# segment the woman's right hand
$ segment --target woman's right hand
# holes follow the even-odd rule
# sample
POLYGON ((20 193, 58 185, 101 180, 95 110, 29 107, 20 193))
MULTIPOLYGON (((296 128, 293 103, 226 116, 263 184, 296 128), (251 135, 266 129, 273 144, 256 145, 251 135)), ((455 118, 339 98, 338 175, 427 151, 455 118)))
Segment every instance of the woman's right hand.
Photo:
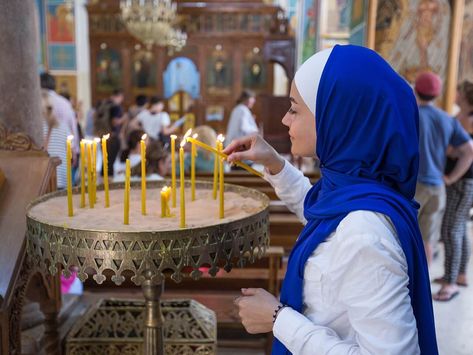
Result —
POLYGON ((274 175, 280 172, 284 166, 284 160, 271 145, 270 145, 259 135, 252 135, 233 140, 222 152, 228 155, 227 162, 250 160, 256 163, 264 165, 271 175, 274 175))

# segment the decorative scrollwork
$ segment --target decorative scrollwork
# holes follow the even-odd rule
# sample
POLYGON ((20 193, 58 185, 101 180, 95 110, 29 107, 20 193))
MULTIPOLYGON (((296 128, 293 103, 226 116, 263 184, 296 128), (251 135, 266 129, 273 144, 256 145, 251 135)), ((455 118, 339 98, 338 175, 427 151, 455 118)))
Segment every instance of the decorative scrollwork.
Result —
POLYGON ((23 151, 33 150, 35 151, 39 151, 42 149, 35 145, 31 139, 27 134, 20 132, 14 133, 9 131, 6 126, 0 123, 0 150, 23 151))

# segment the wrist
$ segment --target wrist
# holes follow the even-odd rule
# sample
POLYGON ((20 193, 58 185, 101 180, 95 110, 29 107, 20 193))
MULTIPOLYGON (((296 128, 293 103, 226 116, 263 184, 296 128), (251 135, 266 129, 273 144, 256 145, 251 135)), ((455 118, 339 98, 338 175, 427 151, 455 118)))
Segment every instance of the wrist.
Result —
POLYGON ((265 165, 266 169, 268 170, 271 175, 275 175, 281 172, 284 167, 285 162, 283 158, 278 154, 278 155, 274 157, 274 158, 270 163, 266 164, 265 165))
POLYGON ((274 311, 273 316, 273 325, 276 322, 277 318, 280 313, 284 308, 288 307, 288 306, 281 303, 279 303, 277 307, 274 311))

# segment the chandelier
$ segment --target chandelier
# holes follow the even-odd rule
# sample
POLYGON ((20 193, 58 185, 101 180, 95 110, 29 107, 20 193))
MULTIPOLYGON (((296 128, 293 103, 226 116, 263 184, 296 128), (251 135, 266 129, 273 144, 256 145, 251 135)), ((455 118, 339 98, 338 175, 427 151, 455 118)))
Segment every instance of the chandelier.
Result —
POLYGON ((188 36, 180 30, 173 27, 173 25, 176 20, 176 4, 171 0, 121 0, 120 6, 122 18, 129 32, 135 37, 142 41, 146 46, 151 47, 152 45, 167 46, 180 50, 185 44, 188 36))

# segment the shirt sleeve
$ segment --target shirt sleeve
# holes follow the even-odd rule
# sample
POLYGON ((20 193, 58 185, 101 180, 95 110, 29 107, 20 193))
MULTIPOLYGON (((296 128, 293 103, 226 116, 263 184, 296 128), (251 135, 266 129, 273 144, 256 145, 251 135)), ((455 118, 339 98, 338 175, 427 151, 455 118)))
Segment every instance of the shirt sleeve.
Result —
POLYGON ((161 121, 162 127, 168 127, 171 123, 170 117, 168 113, 166 112, 162 112, 161 115, 161 121))
POLYGON ((264 173, 264 177, 273 187, 279 199, 283 201, 291 212, 295 213, 301 222, 305 225, 306 221, 303 211, 303 203, 306 195, 312 186, 309 179, 303 175, 303 173, 287 161, 285 161, 283 169, 277 174, 272 176, 266 169, 264 173))
POLYGON ((254 118, 252 115, 251 111, 247 108, 246 110, 242 112, 241 123, 241 131, 243 135, 246 135, 258 132, 258 128, 254 118))
MULTIPOLYGON (((290 308, 283 309, 277 317, 273 330, 274 334, 292 353, 302 355, 314 353, 315 348, 320 355, 342 355, 381 354, 392 355, 405 354, 420 355, 416 324, 412 309, 407 285, 409 281, 404 256, 382 245, 369 235, 349 235, 346 243, 337 244, 337 250, 331 263, 332 267, 324 277, 329 279, 331 284, 338 285, 332 292, 338 293, 326 298, 325 303, 336 297, 346 311, 351 326, 355 332, 354 341, 343 339, 331 328, 315 324, 310 319, 290 308)), ((305 278, 304 288, 311 281, 305 278)))
POLYGON ((471 139, 467 132, 465 130, 461 125, 459 121, 455 119, 451 119, 453 120, 453 130, 451 138, 450 136, 450 140, 449 144, 455 147, 457 147, 467 142, 471 139))

